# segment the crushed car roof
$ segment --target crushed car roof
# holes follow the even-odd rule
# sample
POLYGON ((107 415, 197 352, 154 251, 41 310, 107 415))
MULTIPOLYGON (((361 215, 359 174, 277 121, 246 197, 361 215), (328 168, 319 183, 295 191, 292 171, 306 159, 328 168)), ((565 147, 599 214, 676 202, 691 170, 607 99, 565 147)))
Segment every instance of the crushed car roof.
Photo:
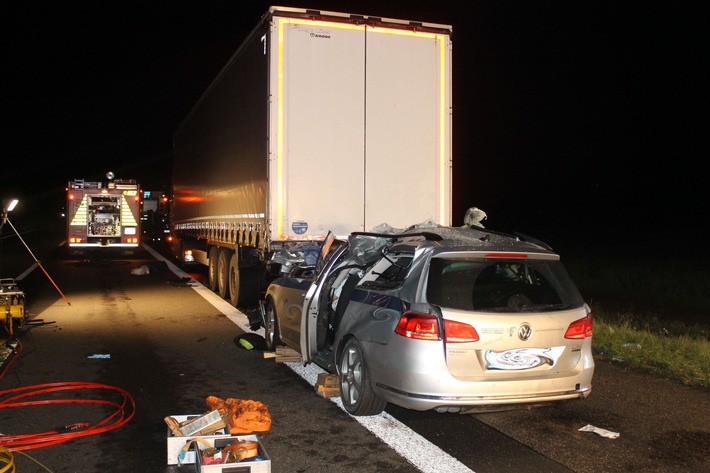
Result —
POLYGON ((357 238, 358 236, 383 238, 383 245, 387 241, 397 244, 419 246, 426 243, 443 248, 450 249, 470 250, 523 251, 543 253, 555 253, 550 246, 531 237, 520 234, 509 234, 479 227, 446 227, 425 225, 427 226, 412 226, 401 232, 383 233, 361 232, 353 233, 353 237, 357 238))

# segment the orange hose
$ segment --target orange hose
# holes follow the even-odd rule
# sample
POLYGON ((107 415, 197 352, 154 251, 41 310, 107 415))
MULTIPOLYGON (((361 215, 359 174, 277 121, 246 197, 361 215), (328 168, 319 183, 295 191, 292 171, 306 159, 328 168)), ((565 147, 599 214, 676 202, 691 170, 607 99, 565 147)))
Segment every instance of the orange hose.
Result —
POLYGON ((94 425, 87 423, 79 423, 67 425, 62 428, 39 433, 15 435, 7 435, 0 437, 0 446, 4 447, 11 451, 21 451, 55 445, 73 439, 97 434, 116 429, 124 425, 132 419, 135 413, 135 403, 131 395, 123 389, 104 384, 88 382, 58 382, 22 387, 0 391, 0 409, 24 407, 53 404, 95 404, 109 406, 115 409, 113 413, 94 425), (119 393, 122 399, 118 401, 103 399, 31 399, 52 393, 81 390, 100 390, 119 393))

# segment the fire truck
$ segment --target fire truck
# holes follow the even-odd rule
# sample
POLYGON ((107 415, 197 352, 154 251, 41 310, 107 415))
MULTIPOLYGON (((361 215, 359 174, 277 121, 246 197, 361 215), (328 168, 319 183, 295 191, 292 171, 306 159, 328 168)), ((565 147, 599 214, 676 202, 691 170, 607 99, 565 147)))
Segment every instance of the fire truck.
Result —
POLYGON ((113 173, 108 172, 106 181, 87 181, 83 179, 75 179, 69 182, 67 188, 67 244, 71 252, 78 253, 85 249, 100 248, 134 249, 140 245, 140 222, 141 190, 135 179, 114 179, 113 173))

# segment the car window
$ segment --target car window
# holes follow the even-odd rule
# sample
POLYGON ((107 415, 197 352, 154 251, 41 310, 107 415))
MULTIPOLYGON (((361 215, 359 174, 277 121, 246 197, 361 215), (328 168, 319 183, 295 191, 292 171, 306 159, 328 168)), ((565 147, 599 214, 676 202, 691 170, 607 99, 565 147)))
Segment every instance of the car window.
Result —
POLYGON ((359 286, 366 288, 377 288, 388 289, 398 287, 403 283, 410 268, 413 257, 412 253, 385 253, 382 258, 373 265, 360 281, 359 286))
POLYGON ((427 298, 430 303, 444 307, 473 311, 492 312, 530 312, 564 310, 582 306, 584 301, 560 261, 540 260, 480 259, 450 259, 442 257, 436 257, 431 259, 428 281, 427 298))

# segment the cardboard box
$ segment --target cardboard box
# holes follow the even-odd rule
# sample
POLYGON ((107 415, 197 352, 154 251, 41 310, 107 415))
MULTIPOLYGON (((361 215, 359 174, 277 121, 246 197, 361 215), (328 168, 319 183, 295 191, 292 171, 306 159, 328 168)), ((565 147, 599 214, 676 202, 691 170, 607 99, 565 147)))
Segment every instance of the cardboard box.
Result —
MULTIPOLYGON (((183 459, 179 462, 179 456, 186 444, 197 436, 177 436, 172 432, 170 428, 167 428, 167 465, 191 464, 195 463, 195 456, 193 448, 187 450, 183 459)), ((231 437, 227 426, 214 432, 212 435, 200 438, 218 438, 231 437)), ((180 423, 185 421, 200 418, 201 414, 193 415, 178 415, 168 416, 180 423)))
POLYGON ((329 373, 319 373, 315 389, 317 394, 322 397, 327 398, 336 397, 340 396, 340 387, 338 375, 329 373))
POLYGON ((226 438, 203 438, 207 442, 194 442, 191 446, 195 460, 195 473, 271 473, 271 461, 263 447, 257 435, 253 434, 250 435, 237 435, 226 438), (258 445, 258 456, 235 462, 210 464, 203 464, 201 452, 205 449, 210 447, 223 448, 238 440, 256 442, 258 445))

